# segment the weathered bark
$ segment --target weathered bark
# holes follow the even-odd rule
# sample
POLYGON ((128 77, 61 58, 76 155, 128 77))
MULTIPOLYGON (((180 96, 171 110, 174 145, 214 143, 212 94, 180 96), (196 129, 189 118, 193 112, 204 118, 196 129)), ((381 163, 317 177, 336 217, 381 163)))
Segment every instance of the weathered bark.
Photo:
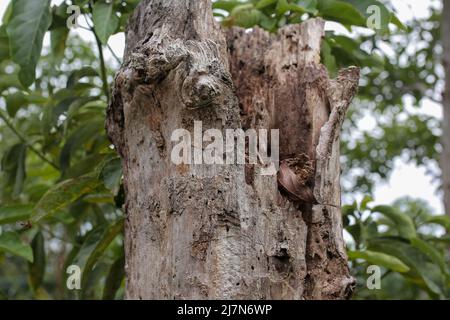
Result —
POLYGON ((354 280, 349 274, 342 235, 339 176, 339 134, 347 108, 356 90, 359 72, 355 67, 342 71, 337 80, 330 80, 324 67, 319 63, 320 42, 323 35, 323 21, 316 19, 300 25, 286 26, 275 36, 259 29, 249 32, 239 29, 229 30, 227 39, 213 19, 210 2, 206 0, 148 0, 141 2, 129 23, 124 63, 116 78, 112 102, 108 109, 107 128, 110 137, 123 159, 126 196, 126 252, 127 298, 132 299, 232 299, 336 299, 349 297, 354 280), (280 129, 280 171, 277 176, 259 175, 265 165, 174 165, 171 161, 171 136, 174 129, 185 128, 193 134, 193 121, 203 121, 203 130, 214 128, 221 130, 239 128, 280 129))
POLYGON ((445 213, 450 216, 450 53, 450 2, 444 0, 443 3, 442 26, 442 39, 444 51, 443 58, 443 62, 445 73, 446 82, 443 97, 443 134, 442 138, 443 150, 441 158, 441 166, 443 182, 444 200, 445 213))

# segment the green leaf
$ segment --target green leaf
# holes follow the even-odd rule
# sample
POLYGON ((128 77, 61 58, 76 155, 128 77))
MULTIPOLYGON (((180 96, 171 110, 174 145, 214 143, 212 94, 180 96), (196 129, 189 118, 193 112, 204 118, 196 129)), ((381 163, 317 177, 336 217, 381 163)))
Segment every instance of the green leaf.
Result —
POLYGON ((450 230, 450 218, 446 215, 440 215, 436 216, 431 216, 426 218, 423 222, 423 224, 436 224, 440 225, 445 228, 445 229, 450 230))
POLYGON ((411 242, 412 246, 421 251, 425 254, 441 268, 442 272, 446 272, 446 267, 445 256, 439 252, 436 248, 427 242, 417 237, 411 239, 411 242))
POLYGON ((368 209, 368 204, 371 202, 373 202, 373 198, 371 196, 367 195, 366 195, 361 202, 360 207, 360 211, 366 211, 364 210, 368 209))
POLYGON ((63 100, 69 98, 79 98, 83 95, 88 95, 90 90, 96 88, 95 84, 89 83, 80 82, 76 82, 74 85, 69 88, 65 88, 57 91, 53 96, 54 101, 55 100, 63 100))
POLYGON ((11 17, 12 11, 12 5, 13 1, 10 1, 8 5, 2 18, 2 24, 6 26, 8 24, 11 17))
POLYGON ((306 12, 313 14, 311 15, 316 15, 318 12, 317 8, 318 2, 318 0, 298 0, 297 3, 299 5, 304 8, 306 12))
POLYGON ((22 221, 25 221, 29 219, 32 210, 32 206, 30 205, 15 205, 11 206, 5 207, 0 207, 0 225, 5 224, 10 224, 22 221))
POLYGON ((241 5, 235 7, 230 14, 230 17, 226 19, 226 23, 230 23, 245 28, 250 28, 256 25, 258 25, 265 15, 251 4, 245 4, 241 5))
POLYGON ((10 40, 10 49, 12 58, 21 68, 19 78, 22 84, 26 87, 30 86, 35 80, 35 72, 36 66, 41 54, 44 36, 51 23, 50 0, 15 0, 13 3, 12 16, 7 28, 7 32, 10 40))
POLYGON ((26 95, 20 91, 10 94, 8 94, 5 98, 7 111, 10 117, 14 118, 18 110, 23 107, 27 105, 28 105, 28 100, 26 95))
POLYGON ((99 192, 98 193, 92 194, 87 195, 84 199, 85 202, 93 204, 103 204, 107 203, 110 204, 114 204, 114 195, 113 195, 108 191, 110 190, 105 189, 103 193, 99 192))
POLYGON ((91 270, 99 258, 105 251, 111 243, 118 235, 122 233, 124 224, 124 219, 120 219, 108 226, 104 232, 100 240, 97 244, 95 248, 91 253, 86 263, 84 271, 91 270))
POLYGON ((91 192, 97 188, 102 183, 97 179, 85 176, 75 179, 66 180, 54 186, 42 197, 33 210, 31 218, 32 223, 40 222, 43 219, 51 216, 60 209, 75 201, 82 196, 91 192))
POLYGON ((396 257, 405 263, 412 270, 407 274, 414 279, 422 279, 424 284, 433 292, 436 294, 442 294, 443 280, 442 273, 440 273, 440 268, 432 263, 428 256, 405 241, 399 239, 384 237, 386 238, 369 239, 369 250, 383 252, 396 257))
POLYGON ((75 102, 86 98, 80 97, 83 93, 78 93, 74 90, 63 89, 57 92, 53 98, 55 100, 60 100, 56 106, 46 106, 43 111, 43 114, 41 124, 42 133, 47 143, 52 129, 57 126, 58 119, 62 114, 66 113, 75 102))
POLYGON ((392 23, 396 26, 401 30, 405 31, 408 30, 407 26, 404 25, 394 13, 392 13, 391 16, 391 23, 392 23))
POLYGON ((115 196, 119 189, 121 181, 122 175, 122 162, 119 157, 115 157, 107 160, 101 170, 99 175, 99 179, 103 181, 105 187, 112 191, 115 196))
POLYGON ((262 15, 261 21, 260 22, 260 26, 265 29, 269 31, 275 31, 277 27, 277 24, 278 22, 276 18, 265 16, 267 15, 262 15))
POLYGON ((104 154, 100 154, 97 153, 84 157, 77 162, 71 166, 69 170, 67 170, 65 177, 69 178, 73 178, 81 176, 89 173, 94 171, 95 168, 97 168, 99 163, 103 163, 105 159, 106 155, 104 154))
POLYGON ((93 16, 94 28, 97 35, 101 42, 106 45, 110 36, 115 33, 119 26, 120 20, 115 13, 113 3, 107 3, 102 0, 95 3, 93 10, 93 16))
POLYGON ((393 256, 383 253, 366 250, 364 251, 352 251, 348 252, 349 259, 354 260, 358 259, 362 259, 372 264, 379 265, 391 270, 402 273, 410 270, 410 268, 397 258, 393 256))
POLYGON ((377 54, 373 52, 370 56, 368 53, 361 49, 361 43, 359 40, 350 38, 346 36, 332 35, 328 35, 327 40, 332 48, 332 53, 339 62, 340 65, 356 65, 372 67, 373 71, 379 70, 381 72, 384 68, 384 60, 377 54))
POLYGON ((3 25, 1 26, 0 27, 0 62, 10 57, 9 46, 9 39, 7 34, 6 27, 7 26, 3 25))
POLYGON ((25 163, 27 146, 23 143, 19 143, 10 148, 5 154, 2 159, 2 171, 6 172, 8 185, 12 187, 12 194, 15 196, 19 195, 22 192, 26 175, 25 167, 25 163))
POLYGON ((69 33, 69 29, 65 27, 60 27, 62 28, 57 28, 53 30, 51 30, 50 35, 51 48, 52 56, 56 65, 59 65, 63 59, 66 47, 66 43, 69 33))
POLYGON ((66 86, 66 88, 73 88, 79 81, 81 79, 85 77, 92 77, 99 76, 97 71, 91 67, 87 66, 80 69, 74 71, 69 75, 68 80, 66 86))
POLYGON ((296 4, 290 3, 289 4, 287 0, 278 0, 277 8, 276 9, 278 14, 281 15, 282 15, 288 11, 295 12, 297 12, 301 14, 307 11, 306 10, 306 9, 301 6, 296 4))
POLYGON ((125 276, 125 258, 123 252, 120 257, 113 263, 110 270, 105 282, 102 300, 114 300, 117 292, 120 287, 123 280, 125 276))
POLYGON ((255 7, 258 9, 261 9, 276 3, 279 1, 277 0, 260 0, 256 5, 255 7))
POLYGON ((22 85, 19 80, 18 75, 15 71, 14 73, 10 74, 0 74, 0 92, 1 92, 7 88, 14 88, 21 89, 23 88, 22 85))
POLYGON ((350 225, 346 228, 346 230, 353 238, 356 243, 362 243, 365 239, 366 238, 365 233, 366 230, 365 229, 360 221, 357 222, 357 223, 350 225))
POLYGON ((50 27, 49 28, 50 31, 64 27, 68 32, 69 30, 67 27, 67 20, 70 15, 72 12, 71 11, 67 12, 69 6, 68 6, 67 2, 63 1, 60 5, 56 6, 56 5, 52 7, 52 23, 50 27))
POLYGON ((18 233, 14 232, 5 232, 0 235, 0 251, 7 252, 20 257, 24 258, 30 262, 33 262, 33 253, 30 245, 23 243, 18 233))
POLYGON ((219 9, 224 10, 230 12, 237 6, 240 5, 242 5, 243 2, 238 0, 221 0, 213 2, 213 8, 215 9, 219 9))
POLYGON ((70 166, 71 157, 75 150, 83 147, 83 144, 97 137, 103 128, 103 120, 95 119, 87 122, 78 128, 70 135, 61 151, 60 158, 60 166, 62 171, 65 172, 70 166))
POLYGON ((331 48, 327 40, 325 39, 326 40, 322 42, 321 51, 321 55, 322 63, 326 66, 328 71, 329 71, 331 77, 335 77, 337 75, 338 69, 336 60, 334 56, 331 51, 331 48))
POLYGON ((370 9, 377 7, 380 15, 379 19, 380 25, 380 30, 384 31, 388 31, 388 27, 391 20, 391 14, 387 8, 380 2, 376 0, 347 0, 345 1, 351 3, 354 7, 358 9, 361 14, 366 17, 366 23, 365 27, 369 28, 372 27, 367 25, 369 17, 373 16, 373 15, 378 13, 378 11, 373 12, 367 9, 370 9))
POLYGON ((83 274, 82 284, 88 280, 89 274, 91 272, 98 260, 112 242, 123 230, 123 219, 120 219, 108 225, 101 225, 90 231, 86 236, 86 238, 74 262, 82 268, 83 274))
POLYGON ((104 103, 99 96, 88 96, 86 97, 81 97, 72 102, 69 107, 66 114, 67 118, 65 122, 64 128, 64 132, 67 133, 72 126, 72 119, 73 119, 80 115, 80 110, 86 106, 97 107, 98 115, 100 118, 103 113, 104 109, 104 103))
POLYGON ((33 262, 28 264, 28 273, 29 281, 33 290, 37 290, 40 286, 43 280, 45 272, 46 260, 45 245, 45 241, 43 235, 39 230, 36 234, 31 243, 31 247, 33 251, 33 262))
POLYGON ((416 229, 413 220, 406 214, 401 212, 394 207, 381 205, 382 206, 377 206, 372 209, 372 212, 378 212, 384 215, 394 222, 396 229, 401 237, 406 239, 410 239, 416 237, 416 229))
MULTIPOLYGON (((81 245, 79 242, 80 239, 76 237, 72 243, 72 247, 73 246, 69 253, 67 255, 64 262, 63 270, 67 270, 67 269, 69 266, 75 264, 73 263, 79 253, 81 246, 81 245)), ((68 277, 68 274, 64 272, 63 275, 64 282, 66 282, 68 277)))
POLYGON ((352 204, 348 205, 346 205, 342 206, 342 214, 345 215, 353 215, 358 209, 357 203, 355 200, 352 204))
POLYGON ((333 0, 320 0, 317 7, 319 11, 319 14, 323 16, 324 18, 339 22, 345 25, 365 26, 366 22, 365 18, 355 7, 348 3, 343 1, 333 0))
POLYGON ((100 288, 103 280, 108 273, 109 269, 109 264, 105 262, 101 261, 87 274, 82 276, 86 276, 86 280, 82 284, 82 289, 80 297, 81 300, 97 300, 101 299, 101 292, 100 288))

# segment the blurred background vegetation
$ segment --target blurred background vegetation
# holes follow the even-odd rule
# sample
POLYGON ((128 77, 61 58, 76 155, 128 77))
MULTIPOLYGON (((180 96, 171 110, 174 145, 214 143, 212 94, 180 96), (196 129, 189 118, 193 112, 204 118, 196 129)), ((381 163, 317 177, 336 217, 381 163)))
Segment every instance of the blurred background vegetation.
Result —
MULTIPOLYGON (((120 160, 105 135, 104 121, 110 86, 121 59, 114 55, 107 42, 111 36, 124 31, 127 19, 138 1, 70 0, 52 2, 48 0, 11 0, 0 24, 0 152, 1 160, 0 191, 0 299, 122 299, 124 294, 123 209, 124 196, 121 181, 122 174, 120 160), (71 5, 78 5, 81 11, 80 28, 93 34, 95 41, 88 41, 66 25, 71 5), (73 264, 79 265, 83 273, 81 290, 68 290, 66 268, 73 264), (113 58, 105 61, 105 52, 113 58)), ((435 212, 422 200, 403 198, 384 206, 372 205, 374 185, 389 178, 398 158, 426 168, 435 179, 439 180, 438 164, 441 129, 441 119, 417 112, 426 100, 440 103, 443 85, 440 2, 431 6, 429 18, 402 22, 389 1, 363 0, 220 0, 214 2, 214 13, 224 26, 261 27, 273 33, 285 25, 320 16, 337 28, 327 32, 322 47, 322 60, 332 76, 342 67, 356 65, 362 68, 360 90, 347 119, 342 144, 342 162, 346 204, 343 213, 351 267, 358 282, 354 299, 450 299, 449 255, 450 239, 450 219, 441 212, 435 212), (368 265, 381 266, 381 290, 369 290, 366 285, 368 265), (380 28, 375 30, 367 26, 368 8, 377 5, 381 13, 380 28), (364 130, 360 121, 368 116, 375 121, 374 129, 364 130), (412 107, 405 108, 405 98, 412 107)))

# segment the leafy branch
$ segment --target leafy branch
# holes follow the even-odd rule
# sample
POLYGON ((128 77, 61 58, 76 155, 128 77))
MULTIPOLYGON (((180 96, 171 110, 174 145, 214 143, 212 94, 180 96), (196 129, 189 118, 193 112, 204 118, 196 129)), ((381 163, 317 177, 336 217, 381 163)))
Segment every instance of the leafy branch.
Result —
MULTIPOLYGON (((107 81, 107 77, 105 61, 103 51, 103 47, 94 27, 89 23, 88 19, 84 16, 87 25, 88 25, 89 29, 93 34, 95 38, 97 47, 98 48, 101 73, 100 73, 102 80, 102 85, 104 93, 107 99, 108 104, 110 99, 109 87, 107 81)), ((89 8, 92 14, 93 10, 91 5, 89 2, 89 8)))
POLYGON ((54 168, 58 170, 59 170, 59 166, 49 159, 41 152, 38 150, 31 144, 28 141, 14 126, 7 116, 0 109, 0 117, 5 123, 8 127, 26 146, 40 158, 44 161, 49 164, 54 168))

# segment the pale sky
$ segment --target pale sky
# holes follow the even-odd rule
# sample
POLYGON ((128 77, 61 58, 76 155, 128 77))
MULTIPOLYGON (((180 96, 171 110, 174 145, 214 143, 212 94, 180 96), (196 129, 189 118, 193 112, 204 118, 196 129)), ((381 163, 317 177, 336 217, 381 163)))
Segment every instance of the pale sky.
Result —
MULTIPOLYGON (((434 209, 438 214, 443 213, 443 207, 441 199, 435 193, 437 186, 430 176, 426 175, 425 169, 405 162, 399 159, 396 162, 395 168, 391 177, 387 183, 377 185, 375 191, 375 202, 378 204, 388 204, 401 197, 406 196, 423 199, 427 201, 434 209)), ((391 0, 397 11, 399 19, 404 22, 416 17, 426 17, 428 12, 427 9, 431 3, 436 3, 436 1, 430 0, 391 0)), ((109 44, 116 54, 122 58, 125 42, 123 33, 114 36, 109 40, 109 44)), ((424 103, 420 112, 438 117, 442 117, 442 110, 441 105, 431 103, 424 103)), ((89 41, 94 41, 92 34, 87 31, 76 29, 80 36, 89 41)), ((10 0, 0 0, 0 17, 2 16, 10 0)), ((110 63, 114 63, 112 56, 107 49, 104 54, 110 63)), ((53 3, 58 4, 62 0, 52 0, 53 3)), ((79 19, 80 25, 84 25, 83 19, 79 19)), ((48 38, 45 42, 48 43, 48 38)))

